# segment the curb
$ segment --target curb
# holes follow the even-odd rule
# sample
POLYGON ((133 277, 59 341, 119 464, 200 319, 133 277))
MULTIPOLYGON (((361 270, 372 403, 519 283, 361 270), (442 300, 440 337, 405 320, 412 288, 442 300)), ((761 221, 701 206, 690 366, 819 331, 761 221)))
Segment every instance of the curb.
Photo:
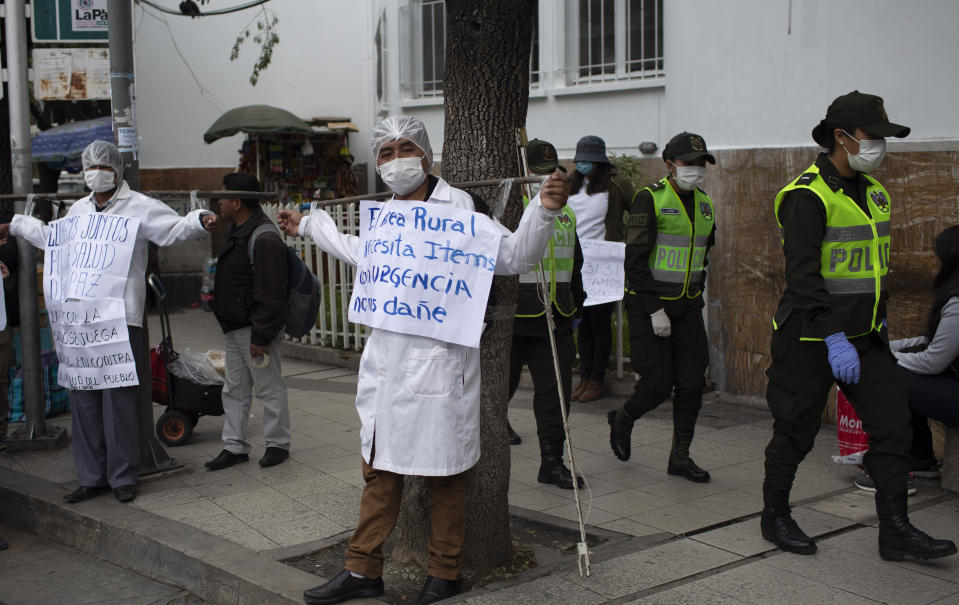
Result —
POLYGON ((65 545, 149 578, 185 589, 211 603, 302 605, 302 591, 323 582, 322 578, 293 568, 223 538, 207 534, 201 530, 115 501, 107 494, 95 501, 67 506, 62 503, 63 488, 54 483, 7 469, 0 469, 0 516, 13 527, 65 545))

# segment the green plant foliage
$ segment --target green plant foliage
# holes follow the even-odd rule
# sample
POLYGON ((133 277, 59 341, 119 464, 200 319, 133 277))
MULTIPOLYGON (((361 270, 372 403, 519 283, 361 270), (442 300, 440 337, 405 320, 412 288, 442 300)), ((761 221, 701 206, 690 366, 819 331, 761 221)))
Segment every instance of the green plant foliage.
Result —
POLYGON ((636 190, 647 185, 653 180, 642 168, 642 158, 633 155, 625 154, 619 155, 609 152, 608 156, 619 174, 629 180, 636 190))
POLYGON ((253 66, 252 74, 249 79, 251 85, 256 86, 260 75, 270 64, 274 49, 280 40, 277 30, 278 18, 272 11, 268 11, 264 8, 261 14, 255 19, 256 25, 255 30, 249 25, 238 35, 231 50, 230 60, 235 62, 239 57, 240 51, 245 42, 252 39, 253 43, 259 47, 259 54, 253 66))

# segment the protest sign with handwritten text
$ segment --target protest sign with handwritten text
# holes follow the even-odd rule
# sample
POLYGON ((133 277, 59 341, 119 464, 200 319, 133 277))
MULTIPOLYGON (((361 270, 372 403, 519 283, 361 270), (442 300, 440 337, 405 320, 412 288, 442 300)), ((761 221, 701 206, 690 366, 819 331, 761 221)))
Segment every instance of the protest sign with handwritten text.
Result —
POLYGON ((61 385, 74 390, 96 390, 137 385, 138 379, 127 331, 125 307, 123 298, 139 223, 137 218, 101 213, 90 213, 71 216, 51 222, 44 257, 43 289, 59 363, 58 381, 61 385))
POLYGON ((579 240, 584 258, 582 272, 583 286, 588 296, 583 306, 592 306, 622 300, 624 293, 625 278, 624 271, 625 244, 621 242, 614 242, 599 240, 579 240))
POLYGON ((384 204, 367 201, 361 203, 360 252, 349 312, 350 321, 396 332, 423 336, 475 348, 479 345, 486 305, 501 237, 500 231, 486 215, 436 204, 393 200, 384 204))

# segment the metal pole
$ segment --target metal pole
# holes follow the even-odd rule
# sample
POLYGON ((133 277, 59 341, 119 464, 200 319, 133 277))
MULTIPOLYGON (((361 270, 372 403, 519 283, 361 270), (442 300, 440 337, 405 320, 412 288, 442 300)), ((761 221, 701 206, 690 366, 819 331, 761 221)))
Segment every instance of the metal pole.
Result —
MULTIPOLYGON (((139 166, 138 162, 139 142, 136 123, 132 0, 108 0, 111 98, 114 138, 124 162, 124 178, 132 190, 139 189, 139 166)), ((153 417, 152 384, 149 360, 149 335, 144 311, 144 345, 140 351, 134 351, 139 381, 139 399, 138 403, 140 446, 141 450, 140 465, 140 476, 169 470, 181 466, 167 454, 153 433, 153 417)))
MULTIPOLYGON (((21 328, 22 389, 26 424, 12 434, 8 446, 10 450, 39 449, 56 447, 66 441, 66 431, 61 427, 47 427, 45 420, 45 407, 40 346, 36 251, 29 242, 19 237, 17 245, 19 254, 18 276, 21 328)), ((27 194, 32 192, 32 162, 30 150, 30 125, 27 68, 26 20, 24 0, 6 1, 5 29, 8 77, 12 179, 14 193, 27 194)), ((28 214, 33 208, 26 208, 28 214)))

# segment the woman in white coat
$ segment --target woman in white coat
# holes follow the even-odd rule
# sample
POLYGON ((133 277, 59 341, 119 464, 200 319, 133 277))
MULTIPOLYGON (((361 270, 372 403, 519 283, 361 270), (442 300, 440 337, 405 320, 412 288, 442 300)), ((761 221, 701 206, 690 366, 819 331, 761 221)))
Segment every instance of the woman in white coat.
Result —
MULTIPOLYGON (((358 525, 350 541, 345 571, 329 582, 303 593, 307 605, 337 603, 350 598, 379 596, 383 592, 381 547, 396 523, 405 475, 424 475, 431 494, 431 533, 429 538, 428 579, 418 603, 431 603, 457 594, 460 590, 461 554, 465 534, 466 498, 464 473, 479 459, 480 359, 477 349, 423 337, 374 328, 364 348, 359 371, 356 404, 362 425, 361 434, 364 479, 366 483, 362 497, 358 525)), ((414 117, 390 116, 373 129, 371 146, 380 176, 394 194, 393 200, 421 201, 475 211, 472 196, 427 173, 432 167, 432 152, 424 124, 414 117)), ((515 233, 502 228, 494 273, 500 276, 526 272, 541 259, 547 242, 552 236, 554 220, 565 205, 568 192, 565 177, 556 172, 544 184, 539 203, 528 206, 515 233)), ((280 211, 279 224, 287 233, 311 238, 319 248, 346 262, 356 264, 361 254, 359 237, 341 233, 326 211, 316 211, 305 217, 294 210, 280 211)))

